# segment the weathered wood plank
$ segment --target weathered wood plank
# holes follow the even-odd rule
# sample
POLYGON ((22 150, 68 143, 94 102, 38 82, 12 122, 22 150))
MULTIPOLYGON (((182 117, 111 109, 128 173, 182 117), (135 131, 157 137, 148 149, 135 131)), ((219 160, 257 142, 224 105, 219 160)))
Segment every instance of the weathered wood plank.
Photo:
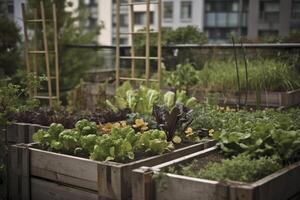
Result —
POLYGON ((18 129, 18 125, 16 124, 11 124, 7 126, 7 142, 10 143, 16 143, 17 133, 18 129))
POLYGON ((35 178, 31 178, 31 190, 32 198, 31 200, 82 200, 98 200, 98 196, 96 192, 81 189, 68 186, 59 184, 45 180, 35 178))
POLYGON ((9 194, 12 199, 15 199, 30 200, 30 183, 29 162, 29 151, 27 147, 21 144, 16 146, 14 145, 10 147, 10 155, 11 153, 10 161, 10 170, 9 168, 10 173, 9 176, 10 190, 9 194))
POLYGON ((140 167, 142 168, 135 169, 132 173, 132 191, 133 197, 132 195, 132 200, 150 200, 154 199, 154 183, 152 177, 154 173, 151 169, 150 167, 140 167))
POLYGON ((200 158, 216 151, 216 147, 213 147, 199 152, 148 168, 142 167, 133 171, 132 179, 133 193, 133 200, 141 199, 142 200, 154 199, 159 200, 196 199, 200 200, 209 199, 218 199, 223 200, 227 199, 234 200, 286 200, 290 198, 295 199, 300 191, 300 162, 295 163, 280 170, 253 183, 245 183, 230 181, 225 183, 190 177, 167 173, 161 174, 160 173, 164 168, 175 165, 182 164, 196 158, 200 158), (147 191, 151 191, 156 197, 151 196, 147 191), (153 172, 155 175, 160 178, 154 178, 153 172), (146 186, 149 181, 151 186, 146 186), (147 178, 151 178, 150 182, 147 178))
POLYGON ((181 199, 190 200, 227 200, 228 198, 227 186, 220 183, 216 181, 212 181, 201 179, 186 177, 172 174, 168 174, 165 176, 161 175, 161 178, 156 180, 154 178, 156 189, 156 195, 155 200, 165 200, 167 199, 171 200, 183 200, 181 199))
POLYGON ((132 169, 143 165, 150 166, 176 158, 180 157, 180 156, 199 151, 215 144, 214 140, 206 141, 205 142, 193 145, 189 147, 182 148, 166 154, 155 156, 125 164, 113 162, 99 162, 87 159, 67 155, 36 149, 34 144, 26 145, 29 147, 30 155, 30 175, 37 178, 46 179, 61 184, 71 185, 73 187, 79 187, 83 189, 87 189, 98 193, 99 198, 118 199, 126 199, 131 196, 132 182, 132 169))
POLYGON ((97 185, 97 162, 87 159, 80 158, 46 151, 30 148, 31 152, 31 173, 33 176, 40 177, 54 181, 60 182, 97 191, 98 186, 97 185))
MULTIPOLYGON (((300 104, 300 89, 296 89, 298 90, 294 90, 285 92, 276 92, 262 91, 260 95, 256 94, 255 92, 251 91, 247 94, 247 102, 246 102, 248 106, 255 106, 259 104, 260 106, 267 107, 289 107, 293 106, 298 105, 300 104)), ((216 100, 221 104, 230 105, 234 105, 238 104, 238 96, 235 94, 224 94, 217 92, 210 92, 209 94, 216 96, 216 100)), ((206 95, 207 97, 207 92, 203 90, 197 90, 193 91, 194 95, 201 101, 205 100, 206 95)), ((245 102, 246 97, 245 93, 241 93, 241 103, 244 104, 245 102)))

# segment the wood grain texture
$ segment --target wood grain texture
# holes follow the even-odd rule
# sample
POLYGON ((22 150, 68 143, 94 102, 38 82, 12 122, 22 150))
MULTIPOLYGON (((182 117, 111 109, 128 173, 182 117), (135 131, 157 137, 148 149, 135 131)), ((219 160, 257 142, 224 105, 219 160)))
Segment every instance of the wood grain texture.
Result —
POLYGON ((35 178, 31 178, 31 188, 32 200, 85 200, 98 200, 98 196, 96 192, 85 190, 78 188, 71 187, 66 185, 59 184, 52 182, 40 179, 35 178))
MULTIPOLYGON (((172 152, 147 158, 124 164, 113 162, 99 162, 87 159, 42 150, 35 148, 36 144, 29 144, 24 146, 29 147, 30 159, 28 156, 28 162, 30 162, 30 177, 38 178, 64 185, 68 185, 75 188, 80 188, 84 190, 94 191, 94 193, 97 193, 99 198, 116 199, 126 199, 131 197, 132 193, 132 170, 141 166, 151 166, 169 161, 185 155, 199 151, 215 144, 213 140, 208 140, 201 143, 191 145, 191 146, 178 149, 172 152)), ((17 145, 18 149, 22 147, 17 145)))
POLYGON ((183 199, 190 200, 194 199, 201 200, 210 200, 214 199, 219 200, 286 200, 291 199, 296 200, 300 191, 300 162, 295 163, 280 170, 253 183, 245 183, 230 181, 225 183, 203 179, 195 178, 173 174, 167 173, 160 174, 160 171, 168 167, 188 162, 196 158, 199 159, 217 150, 213 147, 199 152, 148 168, 142 167, 134 170, 132 178, 133 192, 133 200, 143 199, 144 200, 152 199, 159 200, 175 200, 183 199), (147 186, 147 182, 152 184, 147 186), (145 191, 151 191, 152 193, 148 193, 145 191), (151 178, 150 182, 147 178, 151 178), (153 193, 155 197, 152 196, 153 193))

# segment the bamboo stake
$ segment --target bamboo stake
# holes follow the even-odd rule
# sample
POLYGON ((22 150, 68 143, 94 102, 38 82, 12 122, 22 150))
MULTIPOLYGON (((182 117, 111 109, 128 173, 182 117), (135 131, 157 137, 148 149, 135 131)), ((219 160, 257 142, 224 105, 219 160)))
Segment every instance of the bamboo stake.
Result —
MULTIPOLYGON (((131 57, 135 57, 134 40, 134 9, 133 0, 129 0, 130 7, 129 8, 129 13, 130 17, 129 15, 130 20, 129 25, 129 29, 131 32, 131 57)), ((131 77, 134 78, 135 76, 135 60, 133 59, 131 59, 131 77)))
POLYGON ((49 101, 49 105, 52 106, 52 88, 50 75, 49 56, 48 48, 47 35, 46 30, 45 13, 43 1, 40 1, 41 13, 42 21, 43 33, 43 37, 45 53, 45 59, 46 67, 48 86, 49 101))
POLYGON ((149 60, 150 54, 150 0, 147 0, 146 9, 146 57, 145 55, 146 59, 145 63, 146 65, 146 86, 148 86, 149 82, 150 65, 150 58, 149 60))
MULTIPOLYGON (((35 78, 39 76, 38 75, 37 62, 38 62, 37 59, 36 53, 34 53, 33 66, 34 74, 35 78)), ((36 50, 38 49, 37 40, 37 25, 35 22, 34 27, 34 49, 36 50)), ((37 19, 38 17, 38 10, 36 7, 34 14, 34 19, 37 19)), ((38 87, 34 86, 34 96, 37 96, 37 88, 38 87)), ((31 53, 31 51, 27 52, 30 53, 31 53)))
MULTIPOLYGON (((27 74, 30 74, 31 71, 30 66, 28 51, 30 50, 28 48, 29 42, 27 30, 27 25, 26 18, 25 5, 26 4, 22 3, 22 14, 23 18, 24 32, 24 48, 25 58, 26 68, 27 74)), ((31 85, 29 85, 30 90, 29 91, 29 98, 32 98, 33 95, 32 94, 31 85)))
POLYGON ((54 2, 52 6, 53 14, 54 31, 54 43, 55 59, 55 70, 56 86, 56 93, 57 101, 59 101, 60 94, 60 90, 59 83, 60 85, 59 76, 59 68, 58 51, 58 46, 57 31, 57 23, 56 6, 54 2))
POLYGON ((115 64, 116 76, 116 90, 119 85, 120 67, 120 0, 117 0, 116 3, 116 60, 115 64))
POLYGON ((161 64, 162 60, 161 56, 162 58, 161 41, 161 25, 162 27, 161 20, 161 0, 158 0, 158 6, 157 4, 158 8, 157 6, 158 12, 158 31, 157 48, 158 48, 157 51, 157 55, 158 59, 157 64, 157 72, 158 86, 160 89, 161 85, 161 64))

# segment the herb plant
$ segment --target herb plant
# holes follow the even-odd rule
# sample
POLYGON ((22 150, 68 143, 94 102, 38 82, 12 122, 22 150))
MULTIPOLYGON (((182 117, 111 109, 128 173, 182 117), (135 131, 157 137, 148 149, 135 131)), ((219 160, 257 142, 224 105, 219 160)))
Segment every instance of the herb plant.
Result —
POLYGON ((187 166, 183 166, 181 170, 177 171, 177 173, 189 176, 206 179, 220 181, 227 181, 229 180, 234 181, 249 182, 253 182, 262 178, 278 170, 282 167, 279 161, 278 162, 278 157, 261 157, 257 159, 252 159, 250 156, 240 155, 231 159, 225 159, 220 162, 209 162, 204 168, 200 169, 194 166, 198 164, 195 162, 187 166))

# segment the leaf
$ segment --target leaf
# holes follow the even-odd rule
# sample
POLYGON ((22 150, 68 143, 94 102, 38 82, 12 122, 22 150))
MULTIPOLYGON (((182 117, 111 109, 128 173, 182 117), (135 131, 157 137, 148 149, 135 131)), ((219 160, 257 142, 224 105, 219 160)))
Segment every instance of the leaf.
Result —
POLYGON ((175 93, 171 91, 169 91, 165 93, 163 98, 164 104, 165 105, 170 109, 171 108, 175 105, 175 93))
POLYGON ((182 141, 182 139, 178 136, 174 136, 172 140, 175 144, 180 144, 182 141))

